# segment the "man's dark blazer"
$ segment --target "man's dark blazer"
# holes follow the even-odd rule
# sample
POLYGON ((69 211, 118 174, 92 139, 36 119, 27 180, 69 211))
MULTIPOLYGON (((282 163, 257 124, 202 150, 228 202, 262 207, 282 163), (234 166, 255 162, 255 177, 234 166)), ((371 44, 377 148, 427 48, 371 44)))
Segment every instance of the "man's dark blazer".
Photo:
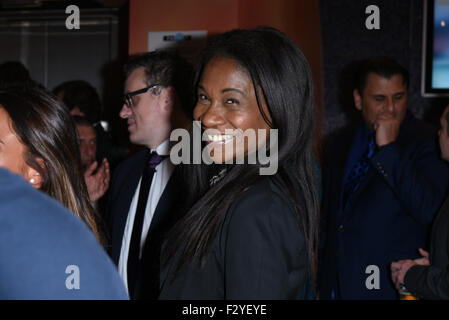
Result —
POLYGON ((426 299, 449 299, 449 196, 445 201, 437 216, 433 224, 431 236, 430 257, 430 266, 415 266, 409 269, 404 278, 404 283, 408 291, 414 295, 426 299))
POLYGON ((82 221, 58 202, 43 193, 36 190, 20 177, 9 172, 5 168, 0 171, 0 299, 101 299, 129 299, 125 287, 113 263, 99 243, 94 235, 82 221))
POLYGON ((397 140, 379 149, 370 160, 370 167, 362 183, 346 207, 343 208, 342 199, 345 171, 349 154, 354 143, 355 129, 350 129, 337 136, 329 145, 326 167, 323 178, 324 184, 319 261, 319 294, 321 299, 330 299, 332 289, 336 289, 336 281, 340 290, 333 291, 337 299, 394 299, 398 296, 390 277, 390 263, 402 259, 418 257, 418 248, 425 248, 430 224, 442 201, 446 192, 449 174, 447 166, 440 158, 436 143, 436 131, 426 124, 408 113, 401 125, 397 140), (371 287, 375 282, 375 273, 368 266, 375 266, 379 268, 380 288, 371 287))
MULTIPOLYGON (((172 174, 163 192, 155 210, 143 249, 141 271, 137 281, 136 289, 134 293, 129 295, 135 299, 157 299, 159 288, 160 250, 165 234, 176 221, 181 212, 178 205, 179 191, 179 185, 176 181, 175 175, 172 174)), ((134 155, 118 166, 114 173, 110 191, 107 209, 108 225, 111 239, 110 254, 113 261, 118 265, 124 232, 130 206, 140 178, 145 165, 145 157, 146 149, 134 155)))

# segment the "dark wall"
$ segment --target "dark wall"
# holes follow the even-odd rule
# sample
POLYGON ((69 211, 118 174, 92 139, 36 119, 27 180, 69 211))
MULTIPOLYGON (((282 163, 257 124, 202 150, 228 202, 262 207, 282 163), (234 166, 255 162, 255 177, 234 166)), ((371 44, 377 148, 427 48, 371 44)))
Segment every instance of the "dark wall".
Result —
POLYGON ((101 119, 109 122, 110 127, 113 138, 123 145, 127 144, 128 138, 126 123, 119 118, 118 113, 122 106, 123 81, 122 66, 128 55, 128 39, 129 9, 126 3, 119 8, 90 8, 88 2, 80 8, 80 29, 67 29, 65 23, 68 16, 65 12, 65 3, 61 2, 50 8, 41 7, 30 10, 0 10, 0 64, 9 61, 20 61, 29 71, 32 79, 51 90, 65 81, 78 80, 85 80, 95 87, 103 103, 101 119))
POLYGON ((358 115, 354 110, 352 98, 352 76, 355 62, 373 56, 388 56, 395 59, 410 71, 409 99, 408 108, 417 117, 436 124, 447 100, 421 97, 421 71, 424 0, 320 0, 320 14, 322 35, 323 61, 323 108, 324 116, 323 131, 325 135, 356 119, 358 115), (380 10, 380 30, 368 30, 365 26, 365 21, 369 15, 364 12, 368 5, 377 5, 380 10))

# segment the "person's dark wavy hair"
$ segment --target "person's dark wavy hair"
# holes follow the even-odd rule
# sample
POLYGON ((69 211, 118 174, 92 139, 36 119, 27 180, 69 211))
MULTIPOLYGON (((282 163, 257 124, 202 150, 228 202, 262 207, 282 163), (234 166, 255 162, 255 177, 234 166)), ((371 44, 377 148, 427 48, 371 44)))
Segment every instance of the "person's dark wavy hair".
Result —
POLYGON ((83 80, 73 80, 71 81, 67 81, 59 85, 52 90, 55 95, 62 93, 62 101, 69 111, 77 107, 83 112, 85 117, 92 123, 100 122, 102 108, 100 98, 95 88, 89 83, 83 80))
POLYGON ((27 84, 33 82, 30 76, 28 69, 19 61, 8 61, 0 64, 0 89, 6 88, 10 86, 16 86, 22 84, 27 84))
MULTIPOLYGON (((310 271, 314 270, 314 254, 317 242, 319 204, 313 154, 314 102, 313 82, 310 67, 300 48, 286 35, 275 29, 267 27, 260 27, 250 30, 234 30, 218 36, 204 51, 200 59, 194 82, 197 87, 204 69, 211 60, 217 57, 224 57, 232 59, 250 75, 253 83, 260 111, 271 128, 278 129, 279 144, 278 161, 279 166, 277 175, 271 176, 273 180, 294 204, 298 223, 304 233, 310 262, 310 271), (271 125, 262 109, 258 88, 260 88, 272 119, 271 125)), ((185 172, 184 180, 186 184, 187 206, 193 205, 186 215, 174 227, 169 234, 166 248, 164 266, 173 258, 179 248, 183 248, 176 267, 176 273, 186 264, 197 258, 203 264, 205 256, 232 201, 245 190, 253 185, 260 177, 259 172, 260 164, 252 165, 234 165, 220 182, 210 187, 209 180, 217 165, 203 165, 184 165, 178 172, 185 172)))
POLYGON ((42 186, 40 190, 62 203, 67 208, 85 222, 94 233, 99 241, 103 244, 97 224, 97 218, 90 202, 81 165, 77 132, 72 118, 67 109, 41 87, 32 85, 12 87, 0 91, 0 105, 8 114, 11 120, 11 128, 25 148, 24 155, 25 162, 39 173, 43 179, 42 186), (43 165, 38 161, 43 160, 43 165))

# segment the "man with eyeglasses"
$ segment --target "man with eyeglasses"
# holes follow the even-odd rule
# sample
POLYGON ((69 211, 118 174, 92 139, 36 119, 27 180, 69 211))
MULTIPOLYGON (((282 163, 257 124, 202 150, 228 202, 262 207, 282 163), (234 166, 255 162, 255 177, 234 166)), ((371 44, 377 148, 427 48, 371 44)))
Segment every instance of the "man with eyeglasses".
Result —
POLYGON ((171 226, 180 210, 176 208, 177 183, 172 175, 174 167, 169 158, 170 148, 169 137, 172 130, 178 128, 187 128, 191 123, 192 106, 191 83, 193 68, 177 55, 163 51, 155 51, 133 56, 124 67, 126 78, 124 100, 119 116, 127 121, 130 140, 133 144, 144 146, 144 149, 118 166, 113 177, 107 210, 109 231, 111 236, 110 255, 117 266, 132 299, 157 299, 159 292, 159 278, 160 250, 163 240, 163 234, 171 226))

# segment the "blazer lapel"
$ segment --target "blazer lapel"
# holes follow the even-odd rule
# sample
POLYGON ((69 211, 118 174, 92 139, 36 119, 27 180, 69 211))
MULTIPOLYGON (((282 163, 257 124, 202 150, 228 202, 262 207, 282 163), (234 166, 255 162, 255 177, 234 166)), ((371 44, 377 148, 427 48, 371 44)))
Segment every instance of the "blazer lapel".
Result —
MULTIPOLYGON (((369 186, 373 179, 377 178, 381 179, 386 184, 385 188, 391 188, 391 187, 384 178, 378 175, 376 168, 371 167, 366 174, 358 189, 353 196, 353 200, 360 196, 364 190, 369 186)), ((412 119, 408 113, 407 113, 401 125, 398 137, 397 136, 396 142, 399 144, 409 141, 410 137, 409 131, 411 126, 410 124, 412 119)), ((349 214, 352 210, 349 210, 353 204, 353 201, 350 201, 347 206, 345 212, 346 210, 349 214)), ((345 218, 349 218, 350 215, 345 214, 345 218)), ((394 192, 396 190, 391 190, 394 192)), ((344 184, 343 187, 344 189, 344 184)))
POLYGON ((183 213, 181 207, 176 199, 180 194, 178 190, 180 185, 175 178, 175 174, 172 174, 159 200, 153 216, 144 246, 142 259, 143 267, 141 276, 143 291, 143 297, 156 298, 160 288, 161 266, 161 253, 163 244, 166 238, 166 234, 177 220, 179 216, 183 213))
POLYGON ((344 191, 344 187, 347 168, 350 164, 348 163, 350 151, 354 143, 355 135, 356 130, 353 128, 343 137, 343 141, 341 145, 341 149, 339 149, 336 155, 335 162, 335 166, 339 170, 336 174, 338 185, 335 195, 338 199, 337 200, 337 206, 340 218, 341 218, 341 214, 344 210, 343 195, 344 191))
POLYGON ((185 209, 182 204, 178 199, 180 192, 180 184, 174 172, 171 176, 162 194, 154 213, 152 221, 148 232, 147 239, 144 247, 151 246, 151 240, 163 236, 185 212, 185 209))
POLYGON ((124 231, 132 199, 136 191, 137 187, 144 165, 144 156, 139 162, 139 164, 132 167, 123 168, 129 173, 125 177, 124 181, 121 181, 120 187, 115 195, 117 199, 115 208, 113 208, 114 212, 114 227, 112 241, 112 245, 111 256, 113 261, 118 265, 124 231))
POLYGON ((354 212, 350 209, 354 205, 354 201, 361 195, 365 188, 367 188, 371 182, 376 176, 376 174, 375 169, 370 167, 362 181, 359 187, 352 196, 344 210, 345 211, 344 218, 345 220, 351 217, 354 212))

